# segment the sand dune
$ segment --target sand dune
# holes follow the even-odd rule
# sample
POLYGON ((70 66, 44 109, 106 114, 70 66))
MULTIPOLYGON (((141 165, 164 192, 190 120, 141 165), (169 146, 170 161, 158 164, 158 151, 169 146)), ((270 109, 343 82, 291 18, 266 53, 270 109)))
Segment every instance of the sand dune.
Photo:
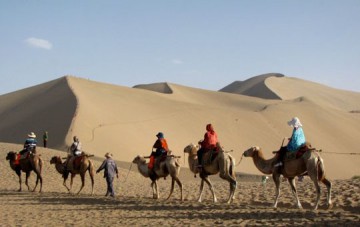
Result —
POLYGON ((269 78, 280 78, 284 77, 284 75, 276 73, 268 73, 270 74, 265 74, 253 77, 245 81, 236 81, 225 87, 221 89, 219 91, 232 93, 236 94, 240 94, 249 96, 262 98, 267 99, 282 99, 276 93, 265 84, 265 81, 269 78))
MULTIPOLYGON (((64 151, 71 142, 73 135, 77 135, 82 142, 85 151, 100 157, 106 152, 113 152, 118 161, 129 162, 138 154, 148 155, 159 131, 163 131, 174 154, 183 156, 183 148, 190 143, 202 139, 206 123, 213 123, 225 150, 233 150, 233 155, 238 161, 243 151, 254 145, 262 147, 270 159, 272 151, 278 149, 283 138, 291 135, 291 129, 285 122, 296 115, 302 120, 307 139, 316 147, 323 149, 323 156, 329 179, 344 179, 360 174, 360 156, 347 154, 355 152, 359 153, 357 141, 360 136, 360 116, 355 110, 359 110, 359 93, 334 89, 308 81, 269 74, 250 79, 241 85, 246 87, 241 89, 248 95, 203 90, 170 83, 160 83, 140 86, 142 89, 107 84, 70 76, 65 77, 19 91, 0 96, 0 117, 4 120, 0 128, 0 141, 22 144, 28 132, 33 131, 37 134, 40 141, 43 130, 49 131, 49 147, 64 151), (268 98, 260 98, 263 94, 268 98), (274 99, 274 93, 279 99, 274 99), (248 96, 253 93, 256 97, 248 96)), ((235 171, 253 174, 260 174, 251 161, 245 158, 235 171)))
POLYGON ((133 87, 136 88, 144 89, 148 90, 162 93, 169 94, 173 93, 173 92, 170 86, 166 83, 155 83, 153 84, 149 84, 137 85, 133 87))

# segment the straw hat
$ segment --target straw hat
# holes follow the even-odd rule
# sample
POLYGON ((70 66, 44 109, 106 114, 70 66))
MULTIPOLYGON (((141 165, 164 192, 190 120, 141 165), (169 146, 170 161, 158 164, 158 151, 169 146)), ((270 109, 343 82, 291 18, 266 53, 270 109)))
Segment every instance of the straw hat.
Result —
POLYGON ((105 154, 106 159, 107 158, 111 158, 112 156, 112 154, 108 152, 105 154))
POLYGON ((36 136, 34 132, 30 132, 32 133, 28 134, 28 137, 31 138, 36 138, 36 136))

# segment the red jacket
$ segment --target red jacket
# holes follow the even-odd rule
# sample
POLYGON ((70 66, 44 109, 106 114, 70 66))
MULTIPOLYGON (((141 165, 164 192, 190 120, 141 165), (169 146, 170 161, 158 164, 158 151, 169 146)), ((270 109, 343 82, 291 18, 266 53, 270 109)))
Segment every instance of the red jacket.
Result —
POLYGON ((208 124, 206 128, 207 131, 204 136, 204 139, 201 144, 202 148, 208 150, 216 148, 216 145, 218 141, 218 138, 216 133, 213 128, 211 124, 208 124))

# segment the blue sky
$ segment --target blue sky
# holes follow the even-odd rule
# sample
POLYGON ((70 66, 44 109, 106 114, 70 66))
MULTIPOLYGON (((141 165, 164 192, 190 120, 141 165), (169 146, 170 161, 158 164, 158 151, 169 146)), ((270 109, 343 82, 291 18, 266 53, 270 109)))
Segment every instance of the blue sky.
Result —
POLYGON ((218 90, 235 81, 241 81, 260 74, 275 72, 316 82, 337 88, 360 92, 360 0, 354 0, 231 0, 101 0, 22 1, 0 0, 0 83, 0 95, 45 82, 67 75, 72 75, 113 84, 131 87, 135 85, 159 82, 167 82, 211 90, 218 90))

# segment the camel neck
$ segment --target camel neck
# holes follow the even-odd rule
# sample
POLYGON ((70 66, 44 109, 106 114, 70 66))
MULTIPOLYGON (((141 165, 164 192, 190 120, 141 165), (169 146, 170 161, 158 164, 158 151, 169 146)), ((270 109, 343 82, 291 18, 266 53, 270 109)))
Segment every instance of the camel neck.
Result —
POLYGON ((267 160, 265 159, 261 150, 257 151, 253 157, 253 160, 255 165, 258 169, 261 172, 265 174, 272 174, 272 169, 273 163, 275 159, 275 157, 272 158, 267 160))

